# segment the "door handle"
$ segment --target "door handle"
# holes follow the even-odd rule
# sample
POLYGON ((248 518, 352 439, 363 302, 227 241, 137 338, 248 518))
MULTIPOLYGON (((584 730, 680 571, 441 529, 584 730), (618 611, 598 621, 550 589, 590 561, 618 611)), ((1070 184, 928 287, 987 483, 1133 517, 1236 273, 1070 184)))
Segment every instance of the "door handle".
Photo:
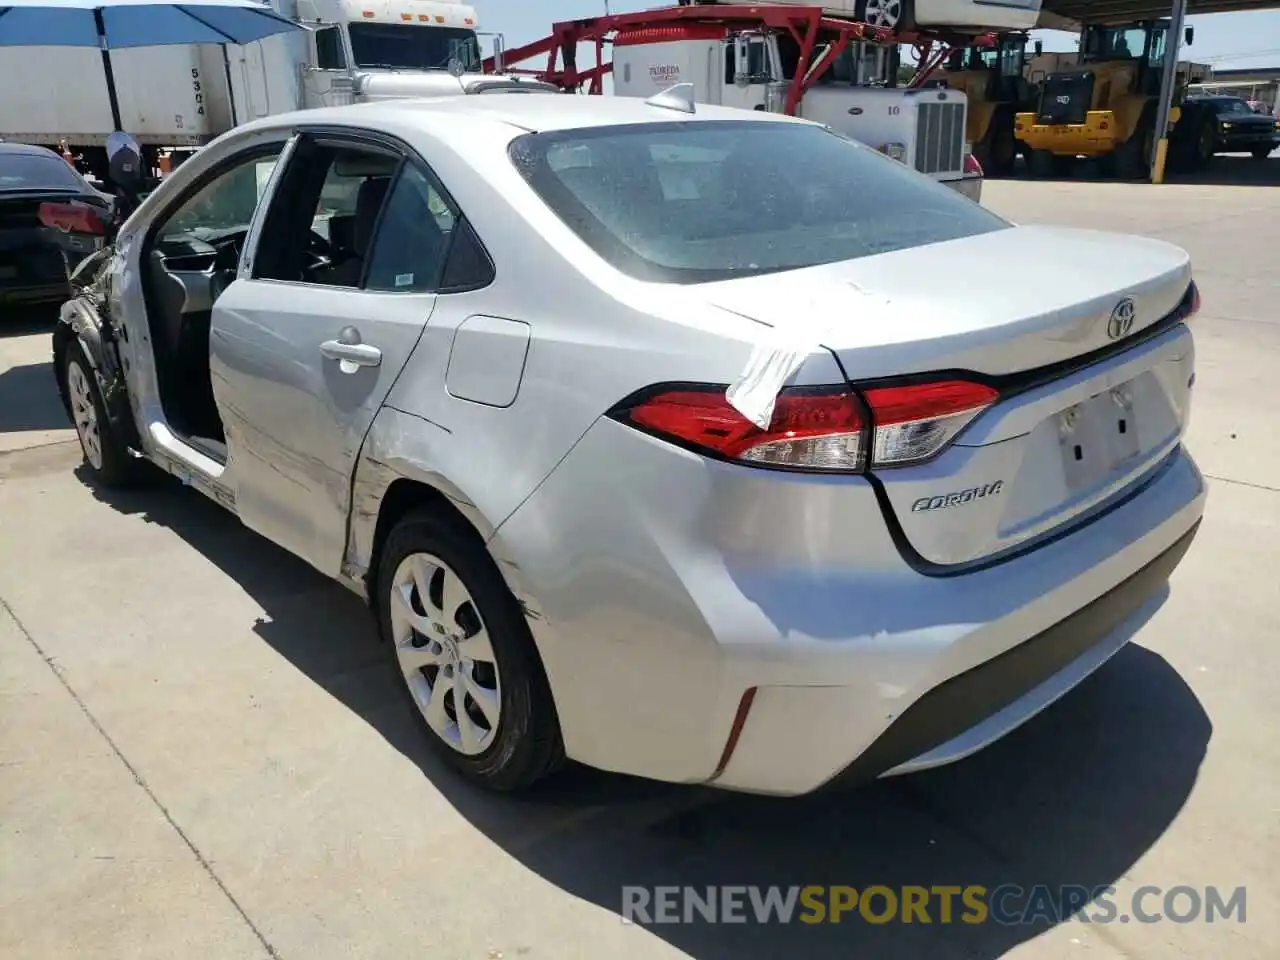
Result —
POLYGON ((326 359, 338 361, 341 372, 351 374, 355 373, 359 368, 379 366, 382 359, 382 353, 379 348, 362 342, 358 331, 351 327, 346 327, 340 333, 338 339, 326 341, 320 344, 320 352, 326 359))

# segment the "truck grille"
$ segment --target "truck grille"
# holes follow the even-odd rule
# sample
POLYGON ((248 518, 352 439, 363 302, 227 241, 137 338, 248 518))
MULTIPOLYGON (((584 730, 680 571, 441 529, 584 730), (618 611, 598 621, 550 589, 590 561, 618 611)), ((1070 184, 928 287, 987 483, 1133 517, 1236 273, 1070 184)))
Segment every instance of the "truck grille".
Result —
POLYGON ((920 102, 917 106, 917 120, 915 162, 916 169, 925 174, 963 171, 963 154, 965 110, 965 102, 920 102))

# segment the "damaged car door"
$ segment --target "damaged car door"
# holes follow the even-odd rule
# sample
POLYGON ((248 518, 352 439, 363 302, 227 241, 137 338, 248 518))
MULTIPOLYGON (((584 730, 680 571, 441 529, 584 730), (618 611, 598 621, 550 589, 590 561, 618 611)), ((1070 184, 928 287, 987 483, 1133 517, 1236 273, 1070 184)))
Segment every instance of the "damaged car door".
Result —
POLYGON ((430 319, 455 216, 429 172, 386 139, 304 133, 284 166, 241 278, 221 295, 214 307, 210 348, 212 385, 227 439, 228 466, 224 479, 232 487, 242 522, 332 575, 338 576, 345 546, 352 471, 368 428, 430 319))

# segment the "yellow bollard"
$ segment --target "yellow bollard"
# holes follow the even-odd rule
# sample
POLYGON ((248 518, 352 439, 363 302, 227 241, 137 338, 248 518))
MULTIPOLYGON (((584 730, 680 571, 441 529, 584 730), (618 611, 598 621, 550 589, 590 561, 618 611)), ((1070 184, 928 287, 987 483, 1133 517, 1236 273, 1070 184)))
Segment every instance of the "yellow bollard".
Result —
POLYGON ((1162 137, 1157 143, 1155 162, 1151 174, 1151 182, 1154 184, 1160 184, 1164 182, 1164 177, 1166 164, 1168 141, 1166 137, 1162 137))

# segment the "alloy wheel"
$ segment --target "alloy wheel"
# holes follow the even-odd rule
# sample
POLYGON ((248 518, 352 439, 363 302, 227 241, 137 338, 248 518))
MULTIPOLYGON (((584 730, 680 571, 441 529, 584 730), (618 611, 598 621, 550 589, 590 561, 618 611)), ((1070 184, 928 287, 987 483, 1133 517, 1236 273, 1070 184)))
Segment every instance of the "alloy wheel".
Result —
POLYGON ((501 689, 498 666, 486 626, 469 590, 455 571, 441 559, 429 553, 413 553, 403 559, 392 578, 390 612, 392 640, 405 682, 426 723, 448 746, 467 756, 480 755, 494 743, 501 718, 501 689))
POLYGON ((864 20, 868 25, 876 27, 895 28, 900 22, 902 15, 903 0, 866 0, 864 20))
POLYGON ((84 455, 95 470, 102 470, 104 461, 101 434, 91 387, 88 377, 78 361, 73 359, 67 364, 67 384, 73 419, 84 455))

